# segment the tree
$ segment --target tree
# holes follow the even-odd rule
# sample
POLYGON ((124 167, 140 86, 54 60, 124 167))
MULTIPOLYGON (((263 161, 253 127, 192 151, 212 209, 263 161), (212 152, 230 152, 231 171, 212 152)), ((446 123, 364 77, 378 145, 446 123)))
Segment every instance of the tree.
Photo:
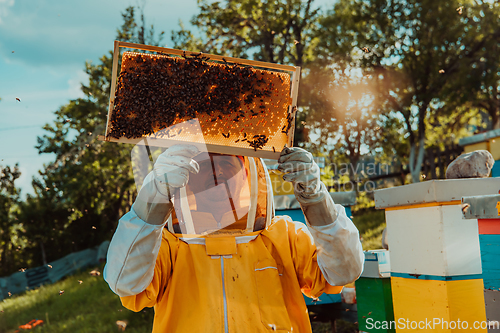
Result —
MULTIPOLYGON (((241 58, 250 58, 260 61, 300 66, 302 70, 315 60, 316 56, 315 48, 319 41, 316 33, 321 15, 320 8, 316 6, 314 0, 289 0, 285 1, 255 0, 246 0, 242 1, 230 0, 211 2, 204 0, 199 0, 200 13, 192 18, 191 24, 197 28, 201 37, 197 37, 182 25, 180 30, 172 32, 172 40, 175 48, 230 56, 241 58)), ((307 134, 302 123, 307 114, 298 111, 296 121, 295 142, 299 143, 307 141, 307 134)), ((299 89, 299 100, 302 100, 302 89, 299 89)), ((299 101, 299 107, 304 104, 299 101)))
MULTIPOLYGON (((121 215, 128 211, 136 194, 136 190, 131 165, 131 145, 100 142, 96 137, 105 131, 112 67, 112 51, 103 56, 98 64, 86 63, 85 70, 89 77, 88 83, 82 85, 82 90, 86 97, 72 100, 55 112, 54 123, 43 126, 47 133, 38 139, 39 153, 55 153, 55 160, 46 165, 39 178, 33 180, 35 195, 29 195, 21 207, 20 217, 25 223, 25 236, 30 241, 25 251, 26 257, 33 257, 33 266, 57 259, 70 252, 85 249, 99 244, 105 240, 109 240, 121 215)), ((125 41, 156 45, 160 44, 163 34, 155 35, 153 27, 146 29, 144 17, 141 12, 140 24, 137 24, 135 7, 128 7, 123 14, 123 24, 117 32, 117 39, 125 41)))
POLYGON ((19 254, 16 247, 22 245, 22 240, 19 236, 22 226, 17 223, 17 212, 20 199, 20 190, 15 186, 15 182, 21 175, 17 163, 13 169, 9 166, 4 167, 0 166, 0 261, 2 264, 0 267, 0 277, 20 268, 18 265, 19 254))
POLYGON ((382 113, 388 115, 392 113, 404 121, 409 143, 409 167, 414 183, 420 180, 420 168, 424 155, 429 115, 440 111, 443 102, 447 100, 450 91, 461 86, 469 86, 464 71, 471 73, 471 66, 483 56, 489 45, 497 45, 500 35, 498 24, 498 4, 487 5, 480 1, 469 1, 389 0, 364 1, 360 0, 341 0, 335 6, 333 11, 322 22, 323 29, 336 42, 324 42, 318 46, 326 51, 331 50, 333 43, 348 59, 353 49, 366 51, 362 64, 365 69, 375 80, 384 79, 379 82, 381 98, 387 101, 382 113))
MULTIPOLYGON (((483 124, 476 124, 477 127, 489 130, 495 128, 500 128, 500 73, 499 69, 500 55, 500 38, 489 40, 484 40, 483 44, 478 45, 477 56, 471 59, 470 66, 459 68, 460 74, 464 79, 459 85, 453 84, 445 87, 445 91, 447 96, 445 103, 440 109, 441 113, 449 117, 453 114, 453 110, 460 108, 467 110, 472 115, 469 117, 483 118, 483 124)), ((463 11, 467 13, 466 17, 473 20, 473 24, 478 26, 478 31, 483 35, 498 35, 498 27, 500 24, 500 6, 498 2, 495 3, 486 1, 471 7, 464 8, 463 11)), ((455 124, 459 119, 453 119, 451 124, 455 124)))
POLYGON ((359 160, 368 148, 376 149, 380 141, 382 124, 378 112, 378 106, 377 95, 374 91, 375 87, 371 86, 371 82, 364 77, 354 62, 338 61, 328 66, 311 65, 309 74, 303 81, 302 85, 305 107, 308 111, 305 124, 315 138, 310 148, 318 154, 325 154, 330 157, 330 160, 340 162, 344 155, 349 162, 350 167, 348 168, 350 179, 356 182, 359 160))
POLYGON ((199 0, 200 13, 192 18, 191 23, 201 31, 202 38, 194 38, 193 34, 181 26, 181 30, 173 32, 172 39, 176 47, 196 46, 197 50, 207 52, 237 57, 251 57, 255 60, 299 66, 303 66, 314 59, 314 45, 318 43, 313 33, 316 29, 320 13, 319 8, 314 6, 314 0, 303 1, 299 0, 279 1, 244 0, 245 1, 227 0, 220 2, 211 2, 204 0, 199 0))

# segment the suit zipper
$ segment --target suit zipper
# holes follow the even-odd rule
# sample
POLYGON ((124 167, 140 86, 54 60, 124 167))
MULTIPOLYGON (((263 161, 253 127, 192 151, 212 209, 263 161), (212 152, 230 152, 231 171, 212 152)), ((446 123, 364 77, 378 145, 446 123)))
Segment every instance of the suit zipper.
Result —
POLYGON ((223 297, 224 317, 224 332, 227 333, 228 333, 228 320, 227 305, 227 301, 225 287, 224 268, 224 257, 222 256, 220 256, 221 264, 221 269, 222 285, 223 297))

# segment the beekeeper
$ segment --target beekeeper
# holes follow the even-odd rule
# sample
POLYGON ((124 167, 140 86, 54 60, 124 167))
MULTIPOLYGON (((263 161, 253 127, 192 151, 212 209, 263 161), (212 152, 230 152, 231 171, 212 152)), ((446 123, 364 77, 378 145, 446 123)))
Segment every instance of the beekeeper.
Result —
POLYGON ((320 180, 320 171, 311 154, 300 148, 284 148, 278 161, 285 180, 293 183, 296 197, 301 206, 308 225, 293 221, 287 216, 274 216, 272 189, 265 165, 258 158, 206 153, 202 153, 193 145, 175 145, 164 151, 156 160, 153 171, 148 174, 130 211, 121 218, 109 248, 104 277, 113 291, 121 297, 122 304, 130 310, 139 311, 146 307, 155 307, 153 332, 266 332, 270 331, 311 332, 311 326, 302 292, 309 297, 319 297, 323 292, 340 293, 342 286, 358 278, 361 273, 364 259, 357 229, 346 215, 343 207, 334 203, 325 186, 320 180))

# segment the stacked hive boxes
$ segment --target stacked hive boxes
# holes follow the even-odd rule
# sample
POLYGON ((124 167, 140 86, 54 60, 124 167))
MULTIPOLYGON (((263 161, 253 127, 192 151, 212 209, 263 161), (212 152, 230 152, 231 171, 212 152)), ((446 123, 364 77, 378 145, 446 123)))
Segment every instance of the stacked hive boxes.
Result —
POLYGON ((462 219, 461 198, 465 196, 488 194, 496 194, 500 189, 500 179, 477 179, 436 180, 375 191, 375 207, 385 209, 391 262, 391 282, 396 332, 408 332, 418 330, 427 330, 449 332, 462 331, 466 324, 470 330, 475 322, 481 323, 487 321, 484 306, 483 285, 477 221, 462 219))
POLYGON ((479 241, 480 245, 482 269, 482 274, 484 285, 485 308, 486 312, 487 320, 491 322, 491 331, 498 330, 500 323, 500 195, 497 194, 493 195, 489 195, 469 197, 464 197, 462 200, 464 206, 463 213, 465 219, 477 219, 478 223, 479 241))
POLYGON ((365 252, 365 262, 363 272, 361 276, 355 283, 356 290, 359 330, 363 332, 395 332, 395 325, 390 323, 394 321, 394 317, 390 276, 390 262, 389 251, 385 250, 372 250, 365 252))

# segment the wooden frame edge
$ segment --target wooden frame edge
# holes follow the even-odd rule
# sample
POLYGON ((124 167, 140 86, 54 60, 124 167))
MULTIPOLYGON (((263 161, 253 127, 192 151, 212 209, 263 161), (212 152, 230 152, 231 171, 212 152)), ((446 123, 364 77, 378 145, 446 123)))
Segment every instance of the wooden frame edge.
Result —
MULTIPOLYGON (((251 148, 245 148, 207 144, 202 144, 208 152, 223 154, 248 156, 275 160, 279 159, 281 153, 281 149, 274 152, 265 150, 255 150, 251 148)), ((144 145, 148 142, 149 146, 166 147, 176 144, 186 144, 186 142, 177 140, 159 139, 144 137, 132 139, 128 139, 124 137, 117 139, 99 135, 98 140, 110 142, 130 144, 140 144, 144 145)), ((194 145, 200 145, 200 143, 194 143, 194 145)))
MULTIPOLYGON (((114 44, 112 72, 112 77, 110 87, 110 96, 105 133, 102 141, 128 143, 138 143, 136 142, 125 142, 122 138, 118 139, 108 138, 108 134, 110 123, 110 118, 114 105, 118 65, 120 52, 119 49, 120 47, 173 54, 180 56, 193 53, 192 51, 188 51, 141 44, 119 41, 115 40, 114 44)), ((258 67, 288 71, 293 72, 291 80, 291 94, 292 102, 290 108, 292 115, 292 121, 295 121, 297 109, 298 88, 300 79, 301 68, 298 66, 290 66, 251 60, 201 53, 205 56, 212 60, 249 65, 258 67)), ((292 148, 295 128, 295 123, 291 128, 291 132, 288 139, 288 146, 292 148)), ((274 157, 263 157, 264 158, 270 158, 274 159, 274 157)), ((221 148, 226 146, 217 146, 221 148)), ((243 148, 234 148, 237 149, 245 149, 243 148)), ((253 151, 251 148, 247 150, 253 151)), ((261 157, 263 156, 253 156, 256 157, 261 157)))
MULTIPOLYGON (((295 66, 283 65, 278 64, 259 61, 238 58, 228 57, 216 55, 205 53, 200 53, 204 56, 212 60, 217 60, 217 61, 248 65, 273 69, 295 72, 296 68, 295 66)), ((149 51, 160 52, 177 55, 181 56, 186 54, 190 55, 194 53, 193 51, 189 51, 167 48, 155 46, 151 46, 142 44, 131 43, 127 42, 115 41, 119 47, 132 48, 149 51)))
POLYGON ((114 103, 116 90, 117 70, 119 58, 119 42, 115 40, 114 45, 113 58, 112 73, 112 77, 110 85, 110 97, 108 111, 107 120, 106 124, 105 137, 107 137, 110 123, 110 118, 112 110, 114 107, 114 103))
POLYGON ((292 77, 291 95, 292 99, 291 108, 290 112, 292 112, 292 121, 294 121, 294 123, 292 127, 291 128, 291 132, 288 139, 288 146, 291 147, 293 146, 293 142, 295 129, 295 123, 297 108, 298 90, 301 73, 301 67, 297 66, 292 77))

